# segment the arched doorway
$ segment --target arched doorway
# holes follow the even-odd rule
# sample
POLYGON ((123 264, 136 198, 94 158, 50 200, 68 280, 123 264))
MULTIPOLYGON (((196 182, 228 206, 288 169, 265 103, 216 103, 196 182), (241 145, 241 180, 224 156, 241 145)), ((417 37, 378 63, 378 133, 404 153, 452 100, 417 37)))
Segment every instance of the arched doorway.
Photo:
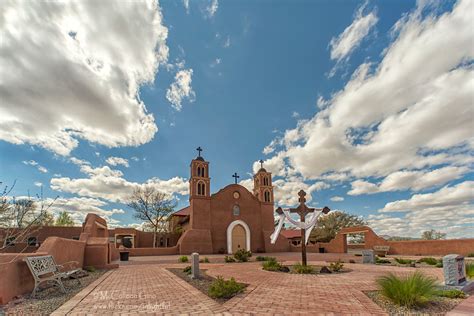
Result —
POLYGON ((234 253, 239 249, 243 249, 250 250, 250 230, 247 224, 241 220, 236 220, 229 225, 227 229, 227 246, 228 254, 234 253))

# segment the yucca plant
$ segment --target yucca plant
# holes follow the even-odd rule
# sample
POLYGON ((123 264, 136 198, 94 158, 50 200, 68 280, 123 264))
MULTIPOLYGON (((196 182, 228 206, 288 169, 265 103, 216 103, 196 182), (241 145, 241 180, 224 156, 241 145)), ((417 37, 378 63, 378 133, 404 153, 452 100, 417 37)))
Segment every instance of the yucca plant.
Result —
POLYGON ((415 273, 405 277, 398 277, 391 273, 376 280, 382 295, 389 299, 394 303, 402 306, 411 307, 424 304, 431 299, 436 292, 436 279, 426 276, 419 272, 415 272, 415 273))

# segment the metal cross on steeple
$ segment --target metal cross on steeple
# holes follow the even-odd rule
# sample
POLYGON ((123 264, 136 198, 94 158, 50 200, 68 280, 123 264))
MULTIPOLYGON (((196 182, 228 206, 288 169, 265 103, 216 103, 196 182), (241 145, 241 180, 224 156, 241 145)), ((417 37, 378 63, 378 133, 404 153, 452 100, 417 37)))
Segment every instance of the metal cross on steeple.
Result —
POLYGON ((261 159, 262 160, 259 160, 260 165, 261 163, 261 168, 263 168, 263 162, 265 162, 261 159))
POLYGON ((201 151, 202 151, 204 150, 200 147, 199 146, 196 150, 198 151, 198 157, 201 157, 201 151))
POLYGON ((237 184, 238 178, 240 178, 237 174, 235 171, 234 175, 231 176, 235 178, 235 184, 237 184))

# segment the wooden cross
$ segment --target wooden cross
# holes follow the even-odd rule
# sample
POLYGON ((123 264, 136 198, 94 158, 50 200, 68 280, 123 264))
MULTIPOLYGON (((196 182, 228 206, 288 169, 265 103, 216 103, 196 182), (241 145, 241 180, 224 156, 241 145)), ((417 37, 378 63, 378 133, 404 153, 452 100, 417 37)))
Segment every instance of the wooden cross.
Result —
MULTIPOLYGON (((321 211, 326 214, 331 210, 327 206, 322 209, 317 209, 308 207, 305 203, 306 201, 306 192, 302 190, 298 191, 299 199, 299 203, 298 207, 289 209, 289 213, 297 213, 300 217, 300 223, 304 223, 307 214, 315 211, 316 210, 321 211)), ((301 229, 301 237, 302 259, 302 263, 305 267, 307 264, 306 248, 305 237, 305 229, 301 229)), ((279 207, 276 211, 279 215, 284 211, 279 207)))
POLYGON ((198 151, 198 157, 201 157, 201 151, 202 151, 204 150, 200 147, 199 146, 196 150, 198 151))
POLYGON ((237 174, 235 171, 234 175, 231 176, 235 178, 235 184, 237 184, 238 177, 239 178, 240 178, 237 174))
POLYGON ((263 160, 259 160, 260 165, 261 163, 261 168, 263 168, 263 163, 264 161, 263 160))

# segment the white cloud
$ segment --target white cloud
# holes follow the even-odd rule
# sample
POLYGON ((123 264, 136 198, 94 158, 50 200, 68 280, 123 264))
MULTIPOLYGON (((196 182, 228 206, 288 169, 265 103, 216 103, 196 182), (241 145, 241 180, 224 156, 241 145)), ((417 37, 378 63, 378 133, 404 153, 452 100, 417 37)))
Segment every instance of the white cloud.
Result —
POLYGON ((182 70, 178 71, 175 77, 175 82, 172 83, 170 87, 167 91, 166 96, 167 99, 172 105, 176 110, 180 111, 182 107, 182 100, 186 98, 191 102, 194 102, 195 98, 195 93, 191 87, 193 70, 191 68, 186 70, 182 70))
MULTIPOLYGON (((274 144, 286 147, 283 151, 276 151, 274 155, 282 155, 293 169, 307 179, 314 179, 331 172, 347 174, 352 177, 361 178, 371 177, 380 178, 401 170, 412 171, 445 165, 454 166, 466 166, 474 161, 469 151, 474 143, 472 128, 474 89, 474 79, 472 66, 469 62, 474 56, 471 27, 474 9, 472 1, 459 1, 452 10, 439 17, 425 14, 420 15, 419 9, 403 17, 397 24, 392 43, 387 48, 381 62, 370 73, 368 64, 362 64, 343 89, 333 94, 328 106, 318 112, 311 120, 298 122, 296 129, 287 130, 283 139, 276 138, 274 144)), ((276 146, 270 146, 267 151, 275 150, 276 146)))
POLYGON ((218 0, 210 0, 210 1, 207 7, 206 5, 205 12, 206 13, 205 15, 206 17, 211 18, 215 15, 218 9, 218 0))
POLYGON ((16 144, 27 143, 43 147, 60 155, 67 155, 77 146, 80 139, 110 147, 123 146, 136 146, 149 142, 157 131, 153 115, 148 113, 144 103, 139 99, 138 92, 141 85, 153 82, 159 65, 167 62, 168 48, 166 44, 167 28, 163 26, 161 10, 155 1, 145 1, 121 1, 111 6, 108 1, 42 2, 21 3, 13 1, 4 3, 2 9, 2 34, 0 64, 0 77, 2 81, 0 88, 0 139, 16 144))
POLYGON ((139 158, 135 156, 132 156, 131 159, 132 160, 136 162, 139 161, 139 158))
POLYGON ((224 43, 223 47, 225 48, 229 48, 231 45, 231 41, 230 36, 227 36, 226 41, 224 43))
POLYGON ((210 67, 213 68, 220 64, 221 64, 222 60, 220 58, 216 58, 215 60, 211 62, 210 67))
POLYGON ((47 173, 48 171, 48 169, 43 166, 39 165, 39 163, 33 160, 28 160, 30 161, 22 161, 22 163, 26 165, 30 165, 35 167, 42 173, 47 173))
POLYGON ((390 235, 419 237, 423 231, 433 229, 448 233, 448 237, 467 237, 474 238, 474 207, 473 203, 474 181, 466 181, 453 186, 446 186, 435 192, 431 193, 413 195, 410 199, 391 202, 386 204, 382 209, 378 210, 379 214, 369 216, 369 223, 378 233, 390 235), (388 215, 391 213, 397 213, 402 212, 406 213, 402 218, 388 215))
POLYGON ((37 166, 38 164, 37 162, 33 160, 28 160, 30 161, 22 161, 22 163, 26 165, 37 166))
POLYGON ((340 196, 334 196, 330 198, 331 201, 336 202, 344 201, 344 198, 340 196))
POLYGON ((357 180, 352 183, 352 190, 347 193, 350 195, 370 194, 374 193, 405 190, 417 191, 443 185, 450 181, 461 178, 465 174, 471 170, 467 167, 449 166, 429 171, 399 171, 389 174, 380 184, 375 184, 361 180, 357 180))
POLYGON ((189 0, 183 0, 183 4, 186 10, 186 13, 189 14, 190 12, 190 5, 189 0))
POLYGON ((43 183, 39 182, 40 181, 35 181, 34 184, 35 186, 39 187, 43 186, 43 183))
POLYGON ((303 179, 294 177, 287 179, 278 179, 273 181, 274 191, 274 200, 276 206, 294 206, 298 204, 298 198, 299 200, 298 191, 303 190, 307 193, 306 198, 307 202, 310 202, 312 199, 312 193, 325 189, 329 188, 331 186, 326 183, 320 181, 312 184, 308 184, 303 181, 303 179))
POLYGON ((38 170, 43 173, 47 173, 48 171, 48 169, 42 166, 38 166, 38 170))
POLYGON ((367 4, 367 2, 357 10, 354 20, 338 37, 333 37, 330 42, 331 52, 330 56, 332 60, 340 61, 348 57, 360 44, 363 39, 369 34, 370 30, 374 27, 378 20, 375 10, 365 15, 363 12, 367 4))
POLYGON ((143 183, 130 182, 123 178, 123 172, 111 169, 107 166, 97 168, 93 168, 88 165, 82 165, 81 172, 88 174, 87 178, 72 179, 68 177, 52 178, 50 182, 52 190, 76 194, 84 197, 99 198, 113 202, 120 202, 125 203, 133 190, 139 187, 152 186, 158 190, 169 195, 184 195, 188 194, 188 184, 185 178, 176 177, 166 180, 162 180, 158 178, 153 178, 149 179, 143 183))
POLYGON ((114 157, 112 156, 107 158, 106 163, 113 166, 121 165, 125 167, 129 167, 129 164, 127 159, 119 157, 114 157))

